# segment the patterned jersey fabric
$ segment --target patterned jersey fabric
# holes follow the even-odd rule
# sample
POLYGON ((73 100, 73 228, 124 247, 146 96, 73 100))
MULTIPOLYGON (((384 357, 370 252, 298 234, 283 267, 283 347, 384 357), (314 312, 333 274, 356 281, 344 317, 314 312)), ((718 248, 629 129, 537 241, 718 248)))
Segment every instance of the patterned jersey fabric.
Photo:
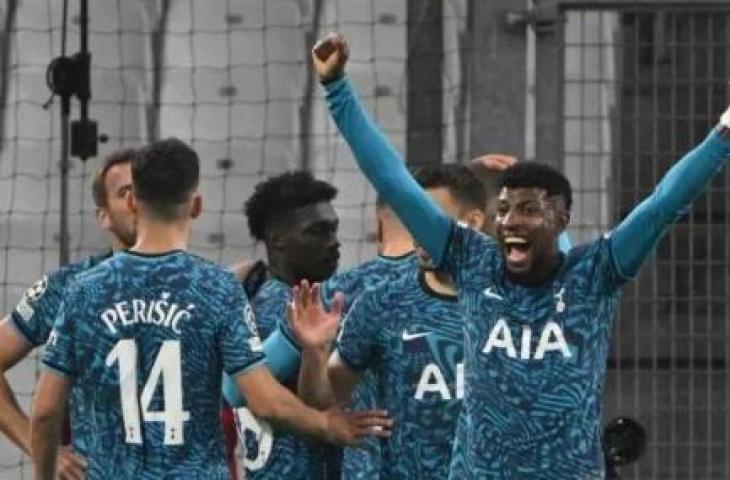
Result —
MULTIPOLYGON (((264 420, 255 418, 246 407, 236 409, 237 420, 245 448, 245 455, 243 462, 246 469, 246 478, 250 480, 316 480, 323 479, 326 474, 326 465, 324 448, 320 443, 283 429, 274 427, 264 420)), ((277 279, 269 279, 260 288, 252 300, 252 306, 255 313, 259 331, 264 339, 276 328, 283 328, 288 332, 286 306, 291 299, 292 291, 290 286, 277 279)), ((297 375, 285 382, 292 390, 296 387, 297 375)))
POLYGON ((370 371, 375 378, 378 406, 386 409, 395 422, 391 438, 381 441, 380 479, 443 479, 448 477, 454 432, 463 394, 462 334, 463 324, 461 310, 456 297, 436 294, 426 284, 422 272, 414 267, 407 274, 385 283, 363 294, 353 306, 344 323, 338 345, 339 356, 353 368, 370 371))
POLYGON ((219 416, 221 400, 221 370, 236 377, 264 361, 252 311, 232 274, 183 250, 150 256, 123 252, 76 276, 75 282, 67 291, 60 311, 48 340, 43 362, 48 369, 72 378, 71 415, 73 446, 89 460, 87 478, 196 478, 227 479, 228 471, 219 416))
POLYGON ((458 426, 451 478, 539 478, 544 479, 603 478, 604 464, 600 432, 601 396, 614 316, 624 278, 619 275, 610 252, 610 238, 606 236, 592 243, 572 250, 553 279, 540 287, 530 288, 509 283, 503 274, 503 257, 494 241, 467 228, 455 226, 444 266, 454 275, 465 314, 465 337, 464 352, 466 367, 464 406, 458 426))
MULTIPOLYGON (((334 298, 334 294, 339 291, 343 293, 345 298, 344 313, 348 312, 354 302, 364 291, 401 276, 407 272, 417 268, 416 257, 410 253, 402 256, 378 256, 349 269, 334 275, 322 283, 321 291, 323 299, 326 305, 334 298)), ((380 443, 377 438, 371 437, 363 440, 361 448, 345 448, 341 465, 342 479, 347 480, 369 480, 379 478, 380 466, 380 443)), ((368 371, 353 391, 350 409, 359 410, 377 408, 375 381, 372 373, 368 371)))
POLYGON ((67 265, 43 277, 27 290, 11 313, 11 318, 14 325, 27 341, 36 346, 44 344, 47 340, 60 307, 66 289, 77 274, 89 269, 109 257, 109 253, 88 257, 80 262, 67 265))

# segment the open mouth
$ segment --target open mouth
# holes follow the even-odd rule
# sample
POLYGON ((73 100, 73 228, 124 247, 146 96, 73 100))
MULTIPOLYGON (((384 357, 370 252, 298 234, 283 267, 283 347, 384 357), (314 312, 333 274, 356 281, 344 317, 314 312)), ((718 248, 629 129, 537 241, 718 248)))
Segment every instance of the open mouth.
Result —
POLYGON ((504 237, 503 243, 504 247, 504 253, 508 263, 514 266, 525 266, 529 261, 532 247, 529 241, 525 237, 514 235, 509 235, 504 237))

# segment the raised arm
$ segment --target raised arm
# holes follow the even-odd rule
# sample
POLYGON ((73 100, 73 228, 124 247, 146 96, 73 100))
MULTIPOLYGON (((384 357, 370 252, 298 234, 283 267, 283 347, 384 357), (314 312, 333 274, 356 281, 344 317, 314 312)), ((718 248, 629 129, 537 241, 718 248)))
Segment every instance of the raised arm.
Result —
POLYGON ((347 60, 347 44, 341 36, 331 34, 315 46, 312 56, 314 67, 327 92, 327 102, 330 113, 341 133, 349 145, 361 170, 378 192, 393 209, 414 237, 429 253, 437 264, 442 260, 450 234, 452 222, 420 187, 407 170, 401 156, 365 111, 344 74, 344 66, 347 60))
POLYGON ((686 213, 692 201, 699 196, 706 186, 725 164, 730 156, 730 108, 722 117, 720 124, 714 129, 701 144, 687 154, 671 168, 655 188, 654 192, 630 213, 613 232, 611 240, 611 248, 619 273, 626 278, 631 278, 637 273, 642 263, 669 227, 682 215, 686 213))

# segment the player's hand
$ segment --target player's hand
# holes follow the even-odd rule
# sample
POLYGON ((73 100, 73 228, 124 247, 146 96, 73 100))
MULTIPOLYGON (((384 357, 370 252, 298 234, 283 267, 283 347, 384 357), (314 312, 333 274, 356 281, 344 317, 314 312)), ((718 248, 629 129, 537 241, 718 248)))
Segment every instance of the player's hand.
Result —
POLYGON ((511 155, 491 153, 479 156, 471 160, 472 165, 482 167, 489 170, 502 171, 514 165, 518 161, 517 157, 511 155))
POLYGON ((84 480, 86 476, 87 461, 77 453, 69 446, 61 446, 58 451, 57 458, 57 479, 62 480, 84 480))
POLYGON ((352 412, 347 412, 338 407, 333 407, 324 412, 327 419, 327 429, 326 440, 330 443, 345 446, 356 446, 365 437, 373 436, 378 437, 390 437, 393 421, 388 415, 388 411, 375 410, 352 412))
POLYGON ((349 47, 344 37, 340 34, 332 32, 316 43, 312 49, 312 59, 314 68, 321 81, 325 82, 335 78, 341 75, 347 62, 349 55, 349 47))
POLYGON ((344 303, 344 295, 340 292, 336 293, 331 307, 328 312, 322 303, 319 284, 310 285, 306 280, 302 280, 300 285, 294 287, 293 301, 289 305, 288 310, 291 329, 302 347, 316 349, 328 349, 331 343, 337 335, 344 303))

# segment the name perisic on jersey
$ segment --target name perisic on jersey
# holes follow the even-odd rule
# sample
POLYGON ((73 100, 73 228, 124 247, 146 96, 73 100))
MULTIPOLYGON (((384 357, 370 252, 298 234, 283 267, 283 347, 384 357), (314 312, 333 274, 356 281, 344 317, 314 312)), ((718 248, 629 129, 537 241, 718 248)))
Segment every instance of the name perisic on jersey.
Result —
POLYGON ((188 304, 184 307, 169 301, 170 293, 163 292, 158 299, 147 300, 135 299, 118 302, 101 313, 100 317, 112 334, 118 334, 118 326, 128 326, 136 324, 145 324, 165 327, 170 329, 177 334, 181 334, 181 323, 191 318, 191 311, 195 308, 195 304, 188 304))

